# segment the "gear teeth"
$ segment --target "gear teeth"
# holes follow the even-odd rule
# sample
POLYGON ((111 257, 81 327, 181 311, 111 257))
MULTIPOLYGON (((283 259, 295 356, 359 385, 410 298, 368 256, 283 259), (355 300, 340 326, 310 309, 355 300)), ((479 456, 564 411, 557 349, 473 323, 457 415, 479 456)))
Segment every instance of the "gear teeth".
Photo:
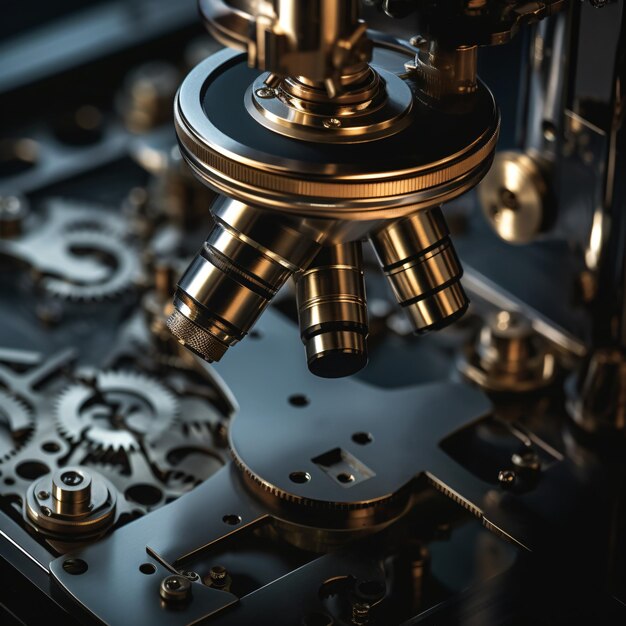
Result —
POLYGON ((404 497, 405 495, 403 490, 389 495, 378 500, 351 503, 332 501, 316 500, 303 497, 284 490, 269 483, 252 471, 236 453, 231 446, 230 448, 231 457, 238 468, 244 475, 248 479, 252 482, 255 487, 259 488, 263 491, 270 494, 278 499, 302 506, 318 509, 347 511, 383 507, 391 503, 404 497))
POLYGON ((95 421, 93 415, 84 413, 89 408, 88 403, 95 397, 96 391, 84 383, 77 382, 70 385, 59 394, 55 403, 55 422, 60 433, 74 445, 83 441, 91 451, 104 455, 124 452, 128 454, 140 449, 140 444, 129 428, 125 420, 132 420, 141 409, 151 411, 151 415, 143 420, 144 431, 139 431, 143 441, 149 443, 176 424, 179 411, 178 401, 175 395, 155 379, 139 372, 109 370, 96 373, 96 389, 105 397, 111 393, 128 397, 138 403, 138 408, 131 406, 131 413, 121 419, 126 429, 113 429, 105 427, 95 421))
POLYGON ((6 416, 9 428, 13 441, 12 447, 6 450, 0 449, 0 462, 7 461, 28 443, 35 429, 35 423, 32 410, 26 403, 17 396, 0 388, 0 417, 6 416))
POLYGON ((116 260, 116 267, 108 278, 101 283, 79 284, 61 278, 48 276, 41 279, 41 286, 48 295, 52 297, 74 302, 102 301, 108 299, 113 299, 120 296, 134 287, 139 276, 139 261, 136 252, 123 243, 117 236, 110 232, 86 228, 76 228, 63 234, 67 247, 82 247, 86 249, 92 249, 96 252, 107 254, 116 260))

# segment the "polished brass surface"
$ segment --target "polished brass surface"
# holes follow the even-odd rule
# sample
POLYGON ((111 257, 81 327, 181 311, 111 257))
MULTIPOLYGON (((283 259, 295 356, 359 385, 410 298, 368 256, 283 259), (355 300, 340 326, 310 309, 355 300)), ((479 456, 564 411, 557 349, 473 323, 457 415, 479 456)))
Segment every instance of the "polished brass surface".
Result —
POLYGON ((468 301, 460 282, 462 270, 450 238, 448 228, 440 207, 416 212, 411 216, 387 224, 370 236, 381 264, 399 303, 407 313, 418 333, 444 327, 461 316, 467 308, 468 301))
POLYGON ((381 142, 394 140, 393 146, 381 146, 379 157, 384 157, 383 150, 392 150, 393 166, 387 158, 362 160, 357 153, 353 160, 341 162, 330 150, 340 147, 331 144, 326 158, 320 160, 318 149, 314 159, 303 143, 302 158, 287 157, 273 150, 273 132, 259 148, 249 146, 249 137, 236 139, 237 126, 226 134, 224 124, 216 125, 208 115, 199 95, 217 83, 225 85, 245 108, 245 94, 250 84, 241 87, 241 100, 237 94, 239 87, 223 80, 231 73, 239 74, 245 59, 234 51, 224 51, 214 55, 193 69, 181 86, 175 102, 175 123, 182 154, 200 180, 228 196, 259 207, 318 218, 367 220, 395 218, 454 198, 469 190, 481 180, 490 165, 499 133, 499 114, 490 93, 482 83, 473 97, 473 108, 463 116, 446 114, 420 104, 419 112, 413 107, 409 125, 391 137, 365 142, 371 152, 381 142), (424 135, 433 133, 433 124, 442 125, 440 141, 426 145, 419 143, 424 135), (456 132, 450 133, 450 125, 454 125, 456 132))
POLYGON ((497 234, 506 242, 523 244, 532 241, 544 228, 549 219, 550 208, 548 188, 544 174, 536 158, 524 153, 509 151, 497 153, 491 169, 479 186, 478 191, 483 213, 497 234))
POLYGON ((307 363, 311 372, 321 377, 332 378, 353 375, 367 364, 367 348, 366 343, 368 328, 361 246, 359 241, 321 249, 307 270, 296 275, 296 291, 301 337, 306 349, 307 363))
POLYGON ((294 272, 307 266, 319 249, 318 243, 297 231, 293 225, 235 201, 224 199, 214 209, 215 225, 202 248, 180 280, 174 298, 175 310, 166 323, 179 342, 210 362, 220 360, 226 350, 244 337, 280 288, 294 272))
POLYGON ((331 97, 341 90, 341 77, 345 68, 369 61, 371 57, 371 43, 366 36, 366 25, 359 20, 359 0, 309 0, 302 2, 282 0, 251 2, 247 0, 200 0, 200 9, 210 32, 226 45, 246 49, 250 66, 284 76, 301 75, 324 84, 331 97))
POLYGON ((76 466, 67 466, 33 481, 27 493, 24 508, 24 515, 40 532, 53 537, 62 537, 66 539, 82 539, 102 534, 114 522, 116 507, 116 490, 105 478, 95 471, 76 466))
POLYGON ((535 332, 529 320, 519 313, 504 311, 500 311, 489 316, 475 344, 467 348, 465 355, 458 361, 459 369, 468 379, 489 391, 519 393, 533 391, 547 386, 553 382, 558 372, 556 358, 546 339, 535 332))
POLYGON ((391 73, 366 66, 341 78, 343 90, 335 99, 328 96, 323 84, 311 83, 302 77, 290 77, 282 80, 274 90, 266 87, 267 75, 261 75, 246 93, 246 103, 249 113, 261 124, 278 133, 298 139, 328 143, 342 142, 351 143, 370 141, 398 133, 409 124, 413 98, 410 88, 402 79, 391 73))
POLYGON ((477 64, 477 46, 461 46, 457 48, 449 49, 442 48, 434 41, 421 40, 420 51, 416 54, 414 62, 408 64, 408 68, 415 73, 422 92, 432 99, 439 99, 454 96, 461 96, 473 93, 478 89, 477 64))

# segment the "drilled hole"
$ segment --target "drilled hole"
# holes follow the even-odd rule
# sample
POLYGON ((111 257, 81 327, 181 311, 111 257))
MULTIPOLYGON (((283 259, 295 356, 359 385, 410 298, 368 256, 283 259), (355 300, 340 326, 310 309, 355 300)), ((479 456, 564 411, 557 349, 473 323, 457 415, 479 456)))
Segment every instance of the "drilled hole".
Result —
POLYGON ((5 484, 10 486, 15 484, 15 479, 11 477, 7 477, 3 480, 5 484))
POLYGON ((72 575, 79 575, 83 574, 87 571, 88 567, 87 563, 81 559, 66 559, 63 563, 63 569, 68 573, 72 575))
POLYGON ((26 480, 34 480, 50 472, 49 467, 44 463, 36 461, 24 461, 17 465, 16 472, 18 476, 26 480))
POLYGON ((57 443, 52 441, 47 442, 43 443, 41 447, 44 452, 51 453, 55 453, 59 451, 61 446, 57 443))
POLYGON ((139 568, 140 572, 144 574, 149 575, 153 574, 156 572, 156 568, 153 564, 149 563, 144 563, 139 566, 139 568))
POLYGON ((337 475, 337 480, 340 482, 345 484, 353 482, 356 478, 351 474, 343 472, 337 475))
POLYGON ((253 330, 249 333, 249 337, 256 340, 260 339, 264 336, 263 335, 259 330, 253 330))
POLYGON ((125 492, 125 498, 129 501, 146 506, 152 506, 157 504, 161 501, 163 494, 159 488, 153 485, 140 483, 129 487, 125 492))
POLYGON ((295 483, 302 484, 310 481, 311 477, 309 473, 302 471, 297 471, 291 473, 289 477, 291 481, 295 483))
POLYGON ((367 445, 373 441, 373 437, 370 433, 366 432, 359 432, 352 435, 352 440, 356 443, 360 445, 367 445))
POLYGON ((230 514, 226 515, 222 518, 224 523, 230 525, 237 525, 241 523, 242 519, 239 515, 233 514, 230 514))
POLYGON ((289 397, 288 400, 291 405, 297 407, 304 407, 309 405, 310 401, 306 395, 302 394, 294 394, 289 397))

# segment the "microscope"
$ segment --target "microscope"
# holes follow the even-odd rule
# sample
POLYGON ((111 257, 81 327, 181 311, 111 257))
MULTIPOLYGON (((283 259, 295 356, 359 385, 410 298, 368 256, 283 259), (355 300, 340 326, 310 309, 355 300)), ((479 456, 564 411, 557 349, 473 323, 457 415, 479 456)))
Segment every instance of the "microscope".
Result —
MULTIPOLYGON (((134 160, 170 177, 150 189, 182 188, 203 207, 160 238, 150 217, 143 242, 154 279, 112 350, 106 370, 81 369, 53 404, 61 446, 49 435, 24 450, 58 455, 51 471, 23 477, 24 498, 11 491, 13 515, 27 529, 22 538, 0 529, 31 562, 18 568, 71 623, 162 625, 386 626, 622 624, 626 617, 626 290, 626 192, 625 187, 626 7, 618 0, 198 0, 200 18, 211 39, 210 48, 171 92, 176 148, 158 151, 154 137, 144 138, 134 160), (190 263, 166 263, 174 230, 196 244, 210 231, 190 263), (201 422, 198 398, 212 402, 212 421, 201 422), (121 458, 138 478, 119 486, 121 458)), ((14 380, 32 395, 53 368, 5 368, 0 350, 0 393, 14 380)), ((16 255, 27 248, 17 231, 0 231, 0 253, 16 255)), ((19 454, 0 467, 6 486, 25 458, 19 454)), ((92 223, 83 214, 64 228, 74 237, 92 223)))
POLYGON ((409 21, 416 34, 407 43, 368 29, 359 16, 359 2, 227 2, 200 0, 200 13, 211 35, 229 48, 196 67, 182 84, 175 100, 175 122, 181 153, 197 177, 221 196, 212 208, 216 226, 178 284, 168 327, 180 343, 211 363, 220 360, 228 348, 241 341, 290 276, 295 283, 300 331, 310 372, 321 377, 341 377, 356 373, 366 365, 368 328, 361 246, 369 241, 398 303, 418 334, 439 330, 463 317, 469 301, 461 282, 463 271, 441 207, 482 183, 478 193, 485 218, 502 240, 515 245, 558 236, 568 239, 578 274, 573 280, 591 312, 583 340, 594 346, 572 402, 577 421, 591 432, 624 420, 620 407, 622 314, 619 137, 623 116, 623 67, 622 18, 616 5, 600 12, 610 2, 416 2, 406 1, 373 3, 389 17, 409 21), (534 24, 530 66, 521 78, 517 150, 496 153, 501 115, 488 87, 478 79, 478 47, 506 45, 526 25, 534 24), (599 28, 608 35, 605 44, 581 55, 581 50, 599 28), (611 387, 609 404, 603 390, 611 387))

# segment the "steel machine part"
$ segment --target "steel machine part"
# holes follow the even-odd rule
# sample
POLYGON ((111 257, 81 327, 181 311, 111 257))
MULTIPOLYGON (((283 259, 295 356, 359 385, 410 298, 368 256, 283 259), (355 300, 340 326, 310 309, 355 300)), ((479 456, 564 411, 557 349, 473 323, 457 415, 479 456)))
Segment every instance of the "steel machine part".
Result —
POLYGON ((489 316, 474 345, 469 346, 458 364, 460 371, 470 380, 486 390, 498 392, 523 393, 543 388, 553 383, 558 372, 556 357, 547 340, 534 331, 529 320, 519 313, 504 311, 500 311, 489 316))
POLYGON ((176 420, 179 408, 175 396, 159 382, 143 374, 120 371, 104 371, 97 373, 92 379, 88 376, 81 381, 68 386, 58 397, 56 403, 56 419, 59 430, 69 441, 76 443, 84 439, 89 446, 97 450, 108 451, 122 450, 126 452, 138 449, 142 444, 150 442, 169 429, 176 420))
POLYGON ((320 251, 308 269, 296 276, 296 291, 301 337, 305 347, 308 367, 311 372, 321 377, 334 378, 355 374, 367 364, 367 344, 368 325, 362 262, 361 243, 355 242, 326 248, 320 251))
POLYGON ((69 466, 41 478, 33 483, 26 496, 25 515, 34 525, 41 532, 68 540, 84 539, 100 535, 113 523, 116 506, 116 490, 107 480, 92 470, 88 471, 80 467, 69 466))
POLYGON ((371 234, 371 241, 400 306, 408 313, 416 332, 420 333, 445 327, 463 315, 468 307, 468 300, 460 283, 463 272, 449 235, 449 230, 439 206, 417 212, 410 216, 387 224, 381 229, 371 234))

